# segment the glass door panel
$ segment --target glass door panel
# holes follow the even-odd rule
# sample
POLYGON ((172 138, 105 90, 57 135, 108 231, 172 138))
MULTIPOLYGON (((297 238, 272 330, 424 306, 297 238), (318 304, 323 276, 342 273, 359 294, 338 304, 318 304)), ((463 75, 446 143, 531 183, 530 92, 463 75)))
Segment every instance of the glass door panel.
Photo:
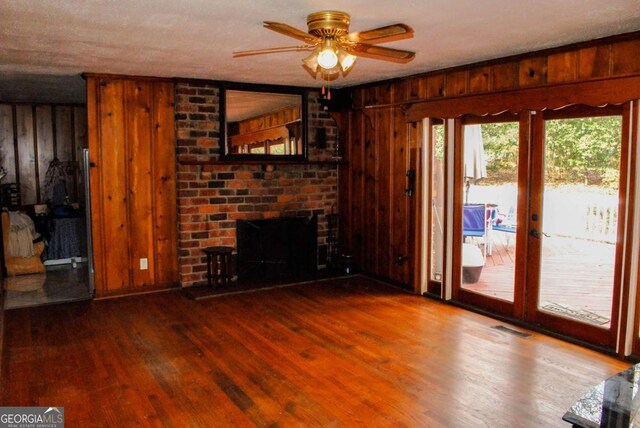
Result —
POLYGON ((530 233, 541 240, 537 310, 571 321, 607 329, 611 327, 615 277, 616 248, 617 244, 621 148, 621 116, 578 118, 546 120, 544 124, 544 158, 542 193, 543 202, 542 215, 542 230, 534 229, 530 233))
POLYGON ((513 303, 514 299, 516 232, 516 218, 518 198, 518 172, 519 122, 497 123, 469 124, 463 126, 463 201, 462 230, 461 289, 487 297, 513 303))
POLYGON ((442 283, 443 273, 444 249, 444 173, 445 169, 444 160, 444 123, 431 124, 431 175, 430 202, 431 206, 430 221, 431 219, 429 282, 442 283))

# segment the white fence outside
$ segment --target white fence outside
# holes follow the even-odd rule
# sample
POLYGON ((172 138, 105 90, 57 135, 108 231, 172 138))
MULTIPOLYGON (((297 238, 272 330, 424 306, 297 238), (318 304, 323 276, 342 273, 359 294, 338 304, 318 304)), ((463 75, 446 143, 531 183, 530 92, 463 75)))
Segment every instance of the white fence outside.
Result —
MULTIPOLYGON (((618 194, 609 194, 603 189, 585 186, 560 186, 553 188, 547 188, 544 195, 543 230, 545 234, 577 238, 610 243, 616 243, 618 212, 618 194)), ((497 204, 499 212, 506 215, 511 210, 515 210, 517 193, 515 184, 508 184, 496 186, 485 186, 480 184, 471 186, 469 194, 469 203, 482 203, 497 204)))

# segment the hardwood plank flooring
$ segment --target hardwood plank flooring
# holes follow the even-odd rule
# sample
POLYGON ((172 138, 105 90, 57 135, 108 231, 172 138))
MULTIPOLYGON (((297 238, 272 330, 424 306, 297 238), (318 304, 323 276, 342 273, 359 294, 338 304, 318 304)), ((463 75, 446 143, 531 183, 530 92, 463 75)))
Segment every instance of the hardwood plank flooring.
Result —
POLYGON ((489 318, 405 292, 361 276, 196 301, 188 300, 176 292, 12 310, 6 312, 6 331, 0 389, 0 405, 64 406, 67 426, 307 426, 562 427, 561 416, 576 399, 600 381, 627 367, 627 363, 537 333, 526 339, 490 328, 501 323, 489 318))

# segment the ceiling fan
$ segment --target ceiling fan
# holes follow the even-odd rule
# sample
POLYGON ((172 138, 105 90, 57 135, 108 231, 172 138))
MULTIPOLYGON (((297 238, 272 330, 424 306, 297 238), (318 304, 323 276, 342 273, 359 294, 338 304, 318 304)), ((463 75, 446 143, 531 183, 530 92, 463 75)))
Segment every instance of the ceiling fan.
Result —
POLYGON ((326 81, 336 79, 341 71, 344 77, 351 69, 357 57, 363 57, 400 63, 407 63, 414 59, 415 53, 409 51, 377 46, 379 44, 413 37, 413 29, 407 25, 399 23, 365 31, 349 33, 350 16, 346 13, 337 11, 320 11, 307 16, 308 33, 284 23, 269 21, 264 21, 264 27, 271 30, 304 42, 305 45, 279 47, 233 52, 234 58, 255 55, 297 51, 312 51, 310 55, 303 59, 303 66, 315 78, 319 72, 326 81))

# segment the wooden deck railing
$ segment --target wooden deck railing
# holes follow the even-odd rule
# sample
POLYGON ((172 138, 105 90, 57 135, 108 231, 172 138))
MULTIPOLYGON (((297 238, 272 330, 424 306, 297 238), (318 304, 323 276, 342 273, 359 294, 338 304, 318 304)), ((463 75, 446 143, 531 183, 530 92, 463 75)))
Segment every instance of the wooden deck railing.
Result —
POLYGON ((596 198, 584 196, 585 197, 569 198, 562 200, 555 200, 552 207, 545 208, 544 230, 547 234, 585 239, 602 242, 616 243, 618 212, 617 201, 612 198, 596 198))

